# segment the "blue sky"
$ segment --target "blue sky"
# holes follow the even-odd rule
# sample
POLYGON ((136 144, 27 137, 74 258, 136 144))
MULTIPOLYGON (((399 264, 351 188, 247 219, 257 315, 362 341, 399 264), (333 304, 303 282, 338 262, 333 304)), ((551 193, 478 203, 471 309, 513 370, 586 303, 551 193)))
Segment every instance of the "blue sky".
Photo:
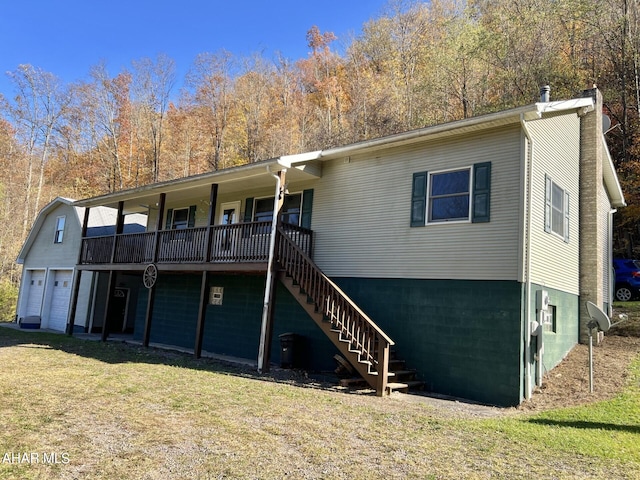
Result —
POLYGON ((259 1, 225 0, 186 0, 178 1, 154 0, 0 0, 0 92, 10 97, 13 90, 5 72, 15 70, 19 64, 30 64, 55 74, 65 82, 85 80, 91 67, 104 60, 111 75, 131 66, 131 61, 145 57, 154 58, 160 53, 166 54, 176 62, 179 86, 197 54, 225 49, 238 58, 258 52, 270 60, 278 52, 293 61, 308 55, 305 36, 311 25, 317 25, 322 32, 332 31, 339 37, 335 45, 348 41, 350 35, 357 35, 365 22, 380 15, 387 0, 325 0, 321 2, 309 2, 302 0, 263 0, 259 1))

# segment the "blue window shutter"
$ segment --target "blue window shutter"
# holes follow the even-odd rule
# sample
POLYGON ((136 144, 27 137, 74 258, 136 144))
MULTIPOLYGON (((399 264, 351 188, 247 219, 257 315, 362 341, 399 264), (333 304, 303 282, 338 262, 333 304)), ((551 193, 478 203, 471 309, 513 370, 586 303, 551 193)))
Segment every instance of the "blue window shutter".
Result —
POLYGON ((245 201, 245 208, 243 220, 246 223, 251 222, 253 218, 253 209, 254 199, 252 196, 251 198, 247 198, 245 201))
POLYGON ((311 229, 311 221, 313 198, 314 189, 303 190, 302 204, 301 223, 301 227, 311 229))
POLYGON ((188 218, 188 228, 193 228, 195 225, 195 221, 197 206, 193 205, 189 207, 188 218))
POLYGON ((477 223, 490 221, 491 171, 491 162, 486 162, 482 163, 478 163, 474 165, 473 182, 473 201, 472 222, 477 223))
POLYGON ((564 241, 568 243, 569 241, 570 220, 569 199, 569 192, 565 192, 565 201, 564 224, 564 241))
POLYGON ((418 172, 413 174, 412 194, 411 211, 411 227, 424 226, 426 222, 426 207, 427 185, 427 171, 423 172, 418 172))
POLYGON ((167 210, 167 214, 166 221, 165 230, 169 230, 171 229, 173 209, 169 209, 167 210))
POLYGON ((551 208, 552 182, 549 176, 545 175, 545 232, 551 232, 552 212, 551 208))

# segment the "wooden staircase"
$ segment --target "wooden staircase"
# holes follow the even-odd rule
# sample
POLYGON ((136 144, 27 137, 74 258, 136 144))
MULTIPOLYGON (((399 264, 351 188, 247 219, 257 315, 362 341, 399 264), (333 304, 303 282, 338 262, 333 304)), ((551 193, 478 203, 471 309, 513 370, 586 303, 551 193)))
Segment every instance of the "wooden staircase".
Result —
POLYGON ((391 348, 394 343, 334 282, 330 280, 296 244, 283 229, 279 226, 276 245, 275 260, 280 268, 278 275, 282 283, 289 291, 353 367, 356 372, 375 390, 378 396, 389 394, 394 390, 405 391, 421 383, 415 380, 415 371, 407 370, 401 360, 390 360, 391 348))

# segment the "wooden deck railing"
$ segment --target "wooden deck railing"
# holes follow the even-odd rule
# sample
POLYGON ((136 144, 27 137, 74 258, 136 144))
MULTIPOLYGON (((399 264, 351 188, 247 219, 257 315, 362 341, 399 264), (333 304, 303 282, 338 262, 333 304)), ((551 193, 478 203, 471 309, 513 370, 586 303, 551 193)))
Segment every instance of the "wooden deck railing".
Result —
MULTIPOLYGON (((113 263, 120 264, 144 264, 153 262, 155 252, 157 251, 156 263, 246 263, 251 262, 264 263, 268 261, 271 222, 251 222, 234 224, 161 231, 82 238, 81 265, 108 264, 112 262, 113 243, 115 237, 116 245, 113 263), (207 252, 207 229, 211 230, 209 242, 211 249, 207 252)), ((312 231, 302 227, 286 224, 282 227, 285 232, 306 254, 311 255, 312 249, 312 231)))
POLYGON ((343 339, 348 341, 352 350, 359 352, 359 362, 369 364, 370 373, 377 375, 377 384, 376 389, 381 396, 386 391, 388 378, 388 364, 390 348, 394 343, 343 291, 320 270, 311 259, 296 243, 284 227, 279 227, 276 246, 275 259, 278 263, 300 288, 315 304, 317 311, 322 313, 331 323, 333 329, 339 332, 343 339))

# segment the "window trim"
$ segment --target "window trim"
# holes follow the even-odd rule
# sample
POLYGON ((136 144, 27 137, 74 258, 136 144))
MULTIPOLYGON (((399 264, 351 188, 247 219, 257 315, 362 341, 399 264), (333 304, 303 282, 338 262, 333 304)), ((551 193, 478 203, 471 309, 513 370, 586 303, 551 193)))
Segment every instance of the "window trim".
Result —
POLYGON ((56 220, 53 243, 56 244, 61 244, 63 243, 65 224, 66 226, 66 214, 61 216, 56 216, 56 220), (60 229, 60 220, 62 220, 62 226, 60 229))
POLYGON ((430 172, 426 171, 414 172, 412 178, 410 222, 410 227, 423 227, 427 225, 459 223, 490 223, 491 197, 491 173, 492 162, 488 161, 465 165, 450 169, 436 170, 433 174, 467 169, 471 170, 469 191, 470 213, 468 219, 435 221, 428 222, 428 193, 430 172))
POLYGON ((431 171, 427 173, 426 209, 425 216, 426 225, 440 224, 465 223, 471 223, 472 219, 473 185, 473 170, 472 166, 462 166, 464 167, 453 168, 435 171, 431 171), (440 195, 434 198, 440 198, 465 195, 468 199, 467 213, 466 217, 458 217, 450 219, 432 220, 432 213, 431 209, 433 197, 432 194, 433 181, 432 180, 434 176, 439 175, 456 172, 463 172, 468 171, 468 180, 467 191, 453 194, 440 195))
MULTIPOLYGON (((273 201, 275 201, 275 196, 263 196, 253 198, 251 213, 251 219, 250 221, 254 222, 259 221, 256 218, 257 202, 261 200, 271 199, 271 214, 273 211, 273 201)), ((297 226, 301 226, 302 222, 304 199, 304 191, 295 191, 285 195, 290 196, 299 195, 300 197, 298 218, 298 222, 297 226)))
MULTIPOLYGON (((176 208, 172 209, 170 227, 171 225, 171 230, 177 230, 186 229, 188 228, 189 220, 189 207, 182 207, 180 208, 176 208), (175 220, 176 212, 180 212, 185 210, 186 214, 186 220, 184 221, 184 227, 177 228, 175 222, 175 220)), ((181 226, 182 224, 183 222, 181 222, 181 226)))
POLYGON ((570 215, 570 196, 569 192, 554 181, 549 175, 545 175, 545 232, 549 233, 558 238, 563 240, 565 243, 569 243, 570 239, 570 228, 571 224, 570 215), (561 213, 563 232, 560 233, 553 229, 553 217, 554 211, 553 202, 553 195, 554 185, 557 189, 562 191, 563 209, 561 213))

